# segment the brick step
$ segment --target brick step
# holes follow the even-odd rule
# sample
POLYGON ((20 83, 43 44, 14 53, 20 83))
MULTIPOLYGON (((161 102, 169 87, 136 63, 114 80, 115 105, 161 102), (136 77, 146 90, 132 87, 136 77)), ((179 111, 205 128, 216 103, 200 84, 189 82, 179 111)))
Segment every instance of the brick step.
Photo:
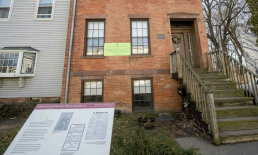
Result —
POLYGON ((250 106, 254 105, 253 102, 253 98, 249 97, 221 97, 219 98, 214 98, 216 108, 217 107, 225 107, 240 106, 250 106))
POLYGON ((218 119, 218 127, 219 131, 230 131, 245 130, 258 129, 258 118, 257 116, 255 117, 244 117, 232 118, 218 119))
POLYGON ((216 108, 216 112, 217 116, 218 119, 225 118, 229 118, 246 117, 254 117, 258 116, 258 106, 238 106, 234 107, 220 107, 216 108))
POLYGON ((253 141, 258 140, 258 129, 255 129, 251 130, 245 130, 235 131, 219 132, 219 134, 220 140, 222 144, 231 143, 242 142, 253 141))
POLYGON ((213 94, 215 98, 224 97, 245 97, 244 94, 244 90, 238 89, 234 89, 232 90, 213 90, 213 94))

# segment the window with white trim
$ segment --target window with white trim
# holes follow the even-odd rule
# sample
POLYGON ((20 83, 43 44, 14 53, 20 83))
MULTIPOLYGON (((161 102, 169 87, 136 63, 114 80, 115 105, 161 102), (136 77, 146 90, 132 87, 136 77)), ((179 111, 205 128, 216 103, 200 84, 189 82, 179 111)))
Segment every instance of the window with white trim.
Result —
POLYGON ((53 18, 54 6, 54 1, 56 0, 39 0, 37 12, 36 19, 51 19, 53 18))
POLYGON ((30 51, 10 50, 0 50, 0 77, 26 77, 35 76, 35 68, 38 51, 30 51))
POLYGON ((0 0, 0 20, 5 19, 9 19, 10 17, 10 15, 12 3, 13 0, 0 0))

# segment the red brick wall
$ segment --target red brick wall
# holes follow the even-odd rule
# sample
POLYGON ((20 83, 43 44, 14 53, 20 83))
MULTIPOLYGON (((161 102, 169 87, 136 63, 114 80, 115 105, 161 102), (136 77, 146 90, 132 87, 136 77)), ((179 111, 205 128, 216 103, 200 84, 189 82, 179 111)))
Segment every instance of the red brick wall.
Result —
MULTIPOLYGON (((198 19, 195 20, 198 51, 199 54, 201 67, 206 67, 205 53, 208 51, 208 46, 206 32, 202 10, 201 0, 77 0, 77 5, 72 55, 71 66, 71 73, 77 72, 123 70, 169 69, 169 54, 172 50, 171 32, 170 25, 170 19, 168 18, 168 14, 175 13, 188 13, 199 14, 198 19), (128 56, 107 57, 104 59, 82 59, 84 48, 85 29, 86 19, 92 15, 98 16, 99 15, 106 16, 105 39, 105 43, 115 43, 130 42, 130 18, 127 16, 135 14, 144 14, 149 17, 151 52, 152 57, 144 58, 146 57, 136 58, 128 56), (166 34, 166 40, 156 40, 156 34, 166 34)), ((168 110, 180 110, 181 108, 179 96, 177 94, 178 81, 172 80, 169 78, 169 74, 142 74, 144 73, 138 75, 140 76, 153 77, 154 96, 155 110, 159 111, 168 110)), ((130 112, 132 109, 131 84, 131 75, 115 75, 113 76, 100 76, 99 78, 104 78, 104 102, 116 102, 118 107, 130 112)), ((98 78, 98 75, 93 77, 87 76, 71 76, 69 84, 69 90, 68 103, 75 103, 80 102, 81 96, 81 81, 85 78, 98 78)), ((71 1, 70 17, 69 21, 67 41, 67 46, 64 73, 66 73, 67 69, 68 55, 72 14, 73 1, 71 1)), ((61 102, 64 102, 66 75, 64 74, 62 93, 61 102)))

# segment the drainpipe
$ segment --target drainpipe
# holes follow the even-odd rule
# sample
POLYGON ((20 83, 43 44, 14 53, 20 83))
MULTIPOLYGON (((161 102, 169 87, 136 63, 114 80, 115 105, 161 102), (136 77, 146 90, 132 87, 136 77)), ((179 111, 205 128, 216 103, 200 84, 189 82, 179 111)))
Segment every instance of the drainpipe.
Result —
POLYGON ((71 30, 70 40, 69 51, 69 56, 68 60, 67 73, 66 83, 65 96, 65 104, 67 103, 68 97, 69 80, 70 76, 70 69, 71 61, 72 49, 73 41, 74 25, 75 18, 76 8, 76 4, 77 0, 74 0, 73 11, 72 23, 71 30))

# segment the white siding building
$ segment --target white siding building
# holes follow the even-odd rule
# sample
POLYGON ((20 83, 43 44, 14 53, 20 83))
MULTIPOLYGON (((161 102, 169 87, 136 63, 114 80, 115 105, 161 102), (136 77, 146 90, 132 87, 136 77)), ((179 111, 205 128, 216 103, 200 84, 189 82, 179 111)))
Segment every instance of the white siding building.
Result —
POLYGON ((256 38, 255 34, 251 33, 248 33, 241 35, 243 50, 244 48, 244 57, 246 62, 246 66, 255 73, 258 74, 258 46, 256 46, 256 38))
POLYGON ((39 97, 61 97, 61 90, 66 44, 68 21, 70 4, 70 0, 0 0, 0 98, 16 98, 39 97))

